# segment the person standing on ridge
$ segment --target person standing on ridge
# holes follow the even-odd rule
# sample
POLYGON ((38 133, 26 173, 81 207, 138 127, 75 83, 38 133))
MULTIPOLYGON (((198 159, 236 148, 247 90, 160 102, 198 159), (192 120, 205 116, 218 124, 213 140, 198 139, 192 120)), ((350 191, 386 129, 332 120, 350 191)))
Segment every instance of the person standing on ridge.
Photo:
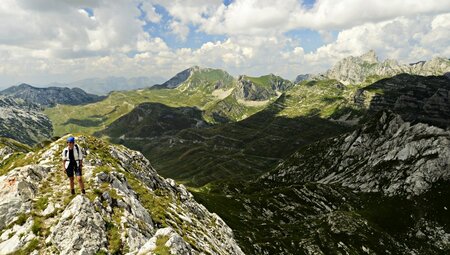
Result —
POLYGON ((76 175, 82 194, 85 194, 84 184, 82 178, 83 155, 81 149, 75 142, 75 138, 71 135, 67 140, 67 147, 63 151, 62 156, 63 162, 63 166, 64 170, 69 178, 70 182, 70 186, 71 194, 73 195, 75 194, 74 183, 74 175, 76 175))

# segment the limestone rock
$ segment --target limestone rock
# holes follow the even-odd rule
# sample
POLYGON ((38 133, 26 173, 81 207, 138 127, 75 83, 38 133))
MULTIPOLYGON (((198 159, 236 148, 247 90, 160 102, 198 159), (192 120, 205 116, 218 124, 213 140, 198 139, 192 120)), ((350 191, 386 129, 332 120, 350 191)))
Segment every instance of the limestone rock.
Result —
POLYGON ((63 212, 58 223, 53 230, 49 238, 62 254, 92 254, 96 252, 101 248, 106 246, 107 242, 106 235, 105 223, 100 214, 96 212, 91 202, 85 197, 81 195, 77 195, 71 202, 63 212))
POLYGON ((388 77, 403 73, 428 76, 429 75, 442 75, 445 73, 450 71, 450 60, 442 58, 436 57, 428 61, 422 61, 411 64, 399 64, 397 61, 388 59, 382 62, 379 62, 375 52, 372 50, 362 55, 355 57, 351 56, 338 61, 334 66, 325 73, 314 77, 314 79, 326 78, 331 79, 335 79, 345 84, 356 84, 364 82, 367 78, 371 76, 388 77))
POLYGON ((184 254, 188 255, 195 254, 199 254, 197 251, 193 250, 191 246, 183 240, 183 238, 179 235, 171 228, 167 227, 168 228, 159 229, 151 239, 140 248, 137 254, 140 255, 148 254, 152 254, 158 247, 158 238, 165 238, 168 240, 162 244, 162 245, 168 248, 171 254, 175 255, 180 254, 184 254))
POLYGON ((270 74, 270 75, 254 78, 248 77, 243 75, 239 77, 237 83, 237 87, 234 92, 235 97, 239 99, 254 101, 265 101, 277 96, 289 88, 293 86, 292 82, 285 80, 281 77, 270 74))
POLYGON ((13 221, 20 212, 27 212, 31 207, 31 200, 35 197, 39 182, 47 175, 49 168, 37 165, 30 165, 24 167, 18 168, 11 171, 6 175, 0 176, 0 228, 2 228, 13 221))
POLYGON ((35 238, 35 235, 31 232, 31 228, 33 224, 33 220, 30 218, 23 226, 15 225, 10 229, 6 231, 1 235, 0 246, 0 255, 9 254, 13 253, 17 251, 28 244, 31 240, 35 238))
POLYGON ((428 191, 437 181, 450 181, 450 131, 421 123, 413 124, 406 122, 398 115, 388 112, 383 112, 379 117, 378 121, 373 121, 350 134, 326 140, 310 146, 301 152, 296 153, 283 163, 278 166, 276 170, 261 177, 260 181, 267 182, 276 181, 286 183, 292 183, 300 181, 314 181, 322 183, 337 183, 361 192, 381 192, 387 195, 419 195, 428 191))

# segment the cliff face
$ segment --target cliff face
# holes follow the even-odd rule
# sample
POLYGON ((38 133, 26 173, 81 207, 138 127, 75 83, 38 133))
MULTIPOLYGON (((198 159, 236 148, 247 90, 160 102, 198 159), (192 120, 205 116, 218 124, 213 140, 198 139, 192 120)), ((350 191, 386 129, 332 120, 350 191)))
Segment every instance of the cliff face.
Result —
POLYGON ((36 152, 22 155, 20 160, 14 165, 2 170, 5 174, 0 177, 0 254, 15 252, 31 253, 34 249, 47 254, 70 254, 117 253, 140 254, 158 253, 173 254, 243 254, 233 237, 231 229, 215 214, 210 213, 205 207, 197 203, 183 185, 177 185, 173 180, 161 178, 141 154, 121 146, 113 146, 91 137, 79 137, 78 142, 86 155, 84 170, 84 176, 88 194, 71 196, 68 189, 68 181, 61 169, 60 154, 64 145, 63 138, 36 152))

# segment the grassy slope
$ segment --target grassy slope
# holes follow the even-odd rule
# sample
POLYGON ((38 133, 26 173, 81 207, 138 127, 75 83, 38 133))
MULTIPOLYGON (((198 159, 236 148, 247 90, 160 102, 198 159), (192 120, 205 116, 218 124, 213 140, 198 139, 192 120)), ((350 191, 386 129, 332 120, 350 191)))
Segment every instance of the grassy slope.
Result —
POLYGON ((245 76, 245 78, 260 86, 266 87, 270 87, 270 82, 272 75, 263 75, 265 76, 255 77, 245 76))
POLYGON ((353 96, 357 89, 361 88, 367 85, 366 83, 355 85, 349 85, 345 86, 334 80, 322 80, 320 81, 304 81, 298 84, 290 90, 286 92, 287 102, 287 107, 279 113, 282 116, 292 117, 305 116, 318 116, 324 118, 337 118, 348 112, 357 112, 362 111, 353 103, 353 96))
POLYGON ((141 151, 147 156, 158 171, 163 175, 196 186, 203 185, 214 181, 226 179, 250 179, 268 170, 301 146, 308 144, 322 138, 333 136, 349 130, 349 128, 319 117, 306 117, 288 118, 276 115, 284 108, 285 97, 281 96, 274 104, 242 121, 200 129, 196 128, 183 129, 175 134, 149 138, 144 140, 131 138, 125 139, 117 139, 112 141, 123 143, 127 146, 141 151))
POLYGON ((207 69, 193 74, 186 82, 182 84, 176 89, 149 89, 120 92, 113 92, 104 100, 96 103, 79 106, 75 106, 59 105, 53 108, 46 109, 45 112, 52 121, 54 129, 54 135, 59 136, 68 133, 81 132, 79 133, 91 134, 104 129, 113 122, 122 116, 128 113, 139 104, 146 102, 152 102, 161 103, 171 107, 194 106, 206 110, 205 119, 212 122, 215 122, 211 116, 216 111, 222 111, 223 104, 240 107, 241 111, 237 113, 234 111, 230 112, 224 111, 228 119, 234 121, 241 118, 241 112, 246 115, 252 114, 262 109, 261 107, 254 107, 238 105, 235 99, 226 98, 228 99, 220 100, 211 94, 219 80, 221 89, 229 89, 235 85, 233 77, 221 70, 207 69))
POLYGON ((20 152, 28 152, 32 150, 32 148, 27 145, 21 143, 15 140, 9 138, 1 137, 0 138, 0 149, 7 146, 11 148, 15 151, 20 152))

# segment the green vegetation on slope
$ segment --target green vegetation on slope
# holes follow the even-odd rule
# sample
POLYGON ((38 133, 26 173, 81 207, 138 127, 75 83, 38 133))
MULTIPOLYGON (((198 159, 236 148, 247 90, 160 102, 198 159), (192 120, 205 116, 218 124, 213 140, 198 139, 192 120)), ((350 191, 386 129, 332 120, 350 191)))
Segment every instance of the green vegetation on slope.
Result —
MULTIPOLYGON (((121 143, 133 149, 140 150, 153 164, 161 175, 185 182, 191 185, 200 186, 215 181, 225 179, 248 179, 267 171, 282 159, 288 156, 300 146, 350 130, 347 126, 341 125, 328 120, 316 117, 305 117, 289 118, 277 115, 285 106, 285 97, 281 96, 277 101, 262 111, 257 113, 242 121, 204 128, 190 128, 171 133, 167 132, 159 136, 151 136, 148 130, 149 135, 143 137, 144 133, 134 133, 124 130, 125 137, 113 136, 113 132, 105 134, 111 137, 112 141, 121 143)), ((152 118, 142 115, 142 123, 150 123, 152 118)))
POLYGON ((10 138, 0 137, 0 149, 6 147, 6 146, 11 148, 12 149, 17 152, 28 152, 32 150, 33 149, 29 146, 21 143, 15 140, 10 138))
POLYGON ((434 243, 433 238, 440 238, 434 234, 435 228, 446 232, 450 231, 450 223, 446 210, 450 205, 447 198, 449 194, 448 183, 438 183, 428 193, 408 199, 400 196, 386 197, 379 193, 356 193, 350 189, 337 185, 302 182, 295 184, 284 185, 279 183, 275 186, 266 186, 256 182, 245 183, 241 182, 227 182, 208 185, 200 189, 190 189, 197 201, 205 205, 209 210, 218 214, 233 230, 245 254, 309 254, 305 251, 321 251, 326 254, 336 254, 340 253, 361 254, 368 250, 378 254, 390 253, 395 254, 411 253, 412 248, 419 254, 444 254, 450 247, 437 248, 441 245, 434 243))
MULTIPOLYGON (((236 120, 240 117, 233 111, 224 111, 221 103, 215 104, 222 100, 212 93, 215 89, 226 90, 232 89, 236 82, 233 77, 221 70, 211 69, 200 69, 192 74, 185 82, 175 89, 146 89, 122 92, 114 92, 102 101, 90 104, 77 106, 59 105, 53 108, 49 108, 45 110, 45 114, 47 114, 53 123, 54 135, 59 136, 69 133, 79 133, 91 134, 104 129, 120 117, 130 112, 138 105, 142 103, 160 103, 172 107, 196 107, 200 109, 204 109, 208 112, 205 116, 205 120, 212 122, 216 122, 212 115, 217 111, 221 112, 227 120, 236 120)), ((243 106, 239 107, 247 114, 251 114, 261 109, 261 107, 243 106)), ((232 99, 226 99, 224 103, 225 104, 232 99)))
POLYGON ((356 113, 362 110, 354 104, 353 97, 358 88, 362 87, 366 84, 354 85, 344 85, 335 80, 322 80, 318 81, 304 81, 298 84, 290 90, 286 92, 286 107, 279 114, 282 116, 292 117, 305 116, 316 116, 324 118, 337 118, 348 113, 356 113))

